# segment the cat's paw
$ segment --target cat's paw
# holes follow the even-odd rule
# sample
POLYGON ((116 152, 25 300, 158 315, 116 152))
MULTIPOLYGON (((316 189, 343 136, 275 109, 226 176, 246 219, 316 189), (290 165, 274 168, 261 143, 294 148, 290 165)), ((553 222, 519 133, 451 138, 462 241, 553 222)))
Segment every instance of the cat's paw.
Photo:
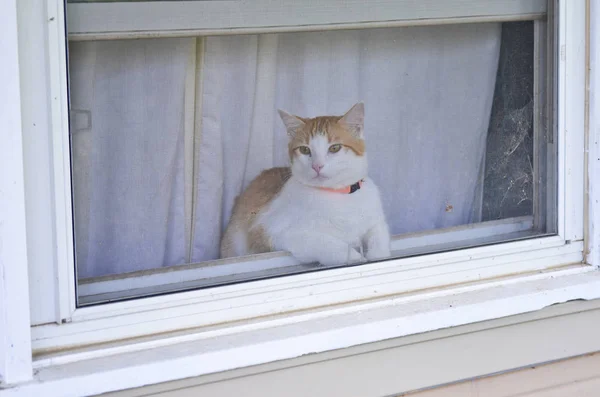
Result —
POLYGON ((347 264, 354 264, 361 263, 365 261, 365 259, 360 252, 359 252, 355 249, 351 249, 347 264))
POLYGON ((334 266, 345 265, 356 264, 364 262, 363 256, 355 249, 350 249, 349 251, 341 252, 337 254, 333 255, 329 255, 325 258, 321 258, 319 261, 322 265, 327 266, 334 266))
POLYGON ((384 259, 388 258, 392 255, 389 248, 380 248, 376 249, 374 248, 369 250, 368 250, 366 254, 366 258, 368 261, 372 261, 384 259))

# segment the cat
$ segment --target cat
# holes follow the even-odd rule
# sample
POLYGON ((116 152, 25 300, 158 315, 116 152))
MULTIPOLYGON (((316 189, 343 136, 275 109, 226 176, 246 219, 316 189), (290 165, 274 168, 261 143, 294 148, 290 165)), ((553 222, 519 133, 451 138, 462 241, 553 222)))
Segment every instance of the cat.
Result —
POLYGON ((231 218, 221 242, 221 257, 225 258, 280 250, 289 252, 302 263, 319 263, 326 266, 348 264, 385 258, 390 256, 390 237, 377 186, 367 175, 367 157, 364 136, 364 103, 358 103, 342 116, 323 116, 312 118, 303 118, 289 114, 283 110, 278 111, 289 136, 288 150, 291 166, 272 168, 264 171, 252 181, 242 194, 236 198, 231 218))

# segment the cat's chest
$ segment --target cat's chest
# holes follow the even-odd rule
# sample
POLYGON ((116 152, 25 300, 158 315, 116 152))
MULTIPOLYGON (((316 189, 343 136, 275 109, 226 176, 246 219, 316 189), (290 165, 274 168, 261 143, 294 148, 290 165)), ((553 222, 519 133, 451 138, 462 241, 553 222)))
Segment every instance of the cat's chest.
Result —
POLYGON ((340 229, 356 228, 362 226, 368 226, 369 220, 373 218, 374 214, 372 202, 373 201, 367 189, 363 189, 354 193, 350 194, 331 193, 327 192, 323 193, 319 192, 309 199, 310 200, 299 205, 304 207, 306 215, 310 214, 310 218, 314 220, 318 223, 320 220, 340 229))
POLYGON ((338 234, 362 235, 376 223, 380 215, 380 208, 379 197, 375 186, 365 183, 361 189, 351 194, 332 192, 301 186, 292 186, 286 189, 282 193, 271 205, 263 219, 270 224, 278 229, 295 228, 318 230, 328 229, 338 234))

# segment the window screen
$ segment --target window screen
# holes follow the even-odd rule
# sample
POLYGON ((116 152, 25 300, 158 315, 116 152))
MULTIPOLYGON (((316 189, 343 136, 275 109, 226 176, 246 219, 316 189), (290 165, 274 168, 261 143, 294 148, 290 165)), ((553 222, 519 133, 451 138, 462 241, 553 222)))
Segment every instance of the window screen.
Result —
MULTIPOLYGON (((555 166, 551 107, 552 89, 545 84, 548 70, 546 32, 536 28, 537 21, 524 21, 309 32, 123 40, 70 41, 69 65, 74 226, 80 305, 301 273, 552 234, 555 230, 553 198, 555 166), (238 198, 262 171, 275 167, 289 167, 304 155, 289 146, 290 132, 277 110, 281 109, 304 120, 318 116, 342 116, 356 103, 364 102, 364 151, 369 175, 353 193, 338 190, 357 188, 352 182, 328 192, 343 207, 346 199, 361 202, 369 183, 378 187, 381 209, 390 234, 389 251, 384 257, 368 258, 370 233, 348 232, 372 223, 373 213, 356 211, 330 216, 338 207, 323 207, 322 212, 302 206, 312 198, 284 201, 281 189, 254 214, 268 224, 268 208, 286 205, 294 221, 276 232, 261 230, 271 244, 239 256, 222 258, 222 241, 238 198), (298 227, 304 250, 324 250, 316 236, 333 234, 347 245, 348 261, 331 265, 305 260, 273 242, 298 227), (316 217, 312 231, 305 228, 309 217, 316 217), (362 259, 351 261, 354 250, 362 259)), ((282 185, 302 179, 291 170, 282 185)), ((266 195, 274 188, 267 184, 258 190, 266 195)), ((333 167, 331 178, 347 169, 333 167)), ((344 144, 341 150, 357 154, 344 144)), ((324 145, 336 144, 329 137, 324 145)))

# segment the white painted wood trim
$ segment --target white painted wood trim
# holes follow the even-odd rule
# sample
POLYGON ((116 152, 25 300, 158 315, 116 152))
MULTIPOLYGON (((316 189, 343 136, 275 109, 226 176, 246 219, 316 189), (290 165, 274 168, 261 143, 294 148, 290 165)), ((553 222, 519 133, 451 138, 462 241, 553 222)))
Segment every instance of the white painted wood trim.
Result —
POLYGON ((67 58, 65 34, 65 12, 63 2, 56 0, 46 0, 47 7, 48 47, 48 72, 51 76, 49 85, 48 102, 51 110, 50 117, 52 159, 53 196, 49 199, 54 201, 54 217, 56 254, 56 293, 59 316, 57 320, 62 321, 68 320, 76 308, 76 270, 74 260, 73 224, 72 205, 71 170, 68 91, 67 78, 67 58))
POLYGON ((590 1, 590 40, 589 47, 590 64, 588 68, 589 76, 589 120, 587 186, 588 212, 587 216, 588 222, 587 262, 600 268, 600 185, 600 131, 600 74, 597 68, 600 67, 600 5, 594 1, 590 1))
POLYGON ((275 319, 270 327, 250 330, 244 325, 231 325, 232 332, 224 335, 164 346, 149 344, 147 349, 131 352, 124 351, 116 356, 92 358, 99 353, 92 351, 84 352, 72 362, 68 354, 40 359, 36 364, 40 369, 40 380, 22 387, 10 395, 42 395, 50 397, 60 395, 65 397, 95 394, 199 376, 299 357, 311 353, 319 353, 422 333, 432 330, 448 328, 536 311, 551 305, 575 299, 600 299, 600 273, 593 271, 581 274, 549 275, 543 278, 523 279, 512 284, 500 283, 480 289, 440 292, 423 300, 414 299, 409 296, 377 303, 354 304, 352 309, 324 316, 298 315, 303 318, 288 325, 279 325, 275 319), (239 333, 233 330, 239 326, 239 333))
POLYGON ((169 35, 245 34, 269 31, 273 32, 307 30, 415 25, 465 22, 474 22, 528 19, 543 17, 547 10, 547 0, 501 0, 489 1, 467 0, 454 1, 424 0, 379 0, 366 2, 361 0, 322 0, 318 2, 306 2, 290 0, 276 1, 260 0, 248 1, 217 0, 211 1, 100 3, 75 3, 68 6, 69 37, 73 39, 141 37, 153 37, 169 35))
POLYGON ((436 287, 488 280, 510 274, 522 274, 560 267, 565 264, 578 264, 586 269, 587 265, 581 265, 583 258, 583 243, 577 242, 566 245, 557 237, 505 244, 522 249, 510 254, 500 245, 408 258, 327 271, 237 284, 228 286, 198 290, 77 309, 70 323, 57 325, 43 325, 32 328, 34 350, 39 351, 79 346, 198 327, 215 325, 223 322, 246 320, 362 300, 380 298, 436 287), (545 247, 535 250, 531 243, 546 243, 545 247), (471 255, 471 260, 463 261, 464 255, 471 255), (493 249, 502 251, 502 255, 495 255, 493 249), (548 247, 554 242, 560 244, 553 248, 548 247), (482 248, 490 250, 484 256, 482 248))
POLYGON ((585 178, 584 161, 585 139, 585 110, 586 88, 585 56, 586 42, 586 0, 559 1, 558 14, 559 24, 558 101, 558 132, 559 154, 558 158, 559 180, 558 192, 559 196, 559 233, 566 240, 582 240, 584 236, 584 182, 585 178))
POLYGON ((22 128, 26 209, 29 282, 29 291, 31 311, 31 321, 33 325, 60 321, 58 298, 57 262, 54 217, 54 204, 52 198, 52 164, 49 95, 49 86, 46 8, 39 6, 39 0, 18 0, 17 5, 19 37, 27 39, 19 41, 20 70, 21 74, 22 128))
POLYGON ((0 286, 0 384, 9 384, 30 380, 32 373, 29 310, 25 199, 23 177, 23 144, 22 139, 20 81, 16 0, 6 0, 0 6, 0 24, 2 31, 0 42, 0 53, 2 57, 0 64, 0 86, 2 90, 0 97, 0 286))
MULTIPOLYGON (((430 300, 478 291, 488 291, 500 288, 512 288, 525 282, 536 282, 558 278, 566 279, 576 276, 583 279, 590 275, 595 278, 597 274, 591 268, 574 267, 522 277, 505 278, 491 282, 473 283, 454 289, 432 289, 390 298, 386 300, 382 300, 359 302, 325 311, 319 309, 297 313, 288 317, 273 316, 250 322, 243 322, 208 327, 201 331, 197 328, 188 331, 167 333, 148 338, 139 338, 126 342, 91 346, 71 351, 39 352, 33 368, 40 368, 50 365, 59 365, 118 354, 135 352, 208 339, 236 335, 260 330, 291 326, 307 321, 321 321, 330 317, 350 315, 359 312, 375 311, 394 306, 400 303, 426 305, 430 300)), ((493 317, 493 313, 487 314, 493 317)))

